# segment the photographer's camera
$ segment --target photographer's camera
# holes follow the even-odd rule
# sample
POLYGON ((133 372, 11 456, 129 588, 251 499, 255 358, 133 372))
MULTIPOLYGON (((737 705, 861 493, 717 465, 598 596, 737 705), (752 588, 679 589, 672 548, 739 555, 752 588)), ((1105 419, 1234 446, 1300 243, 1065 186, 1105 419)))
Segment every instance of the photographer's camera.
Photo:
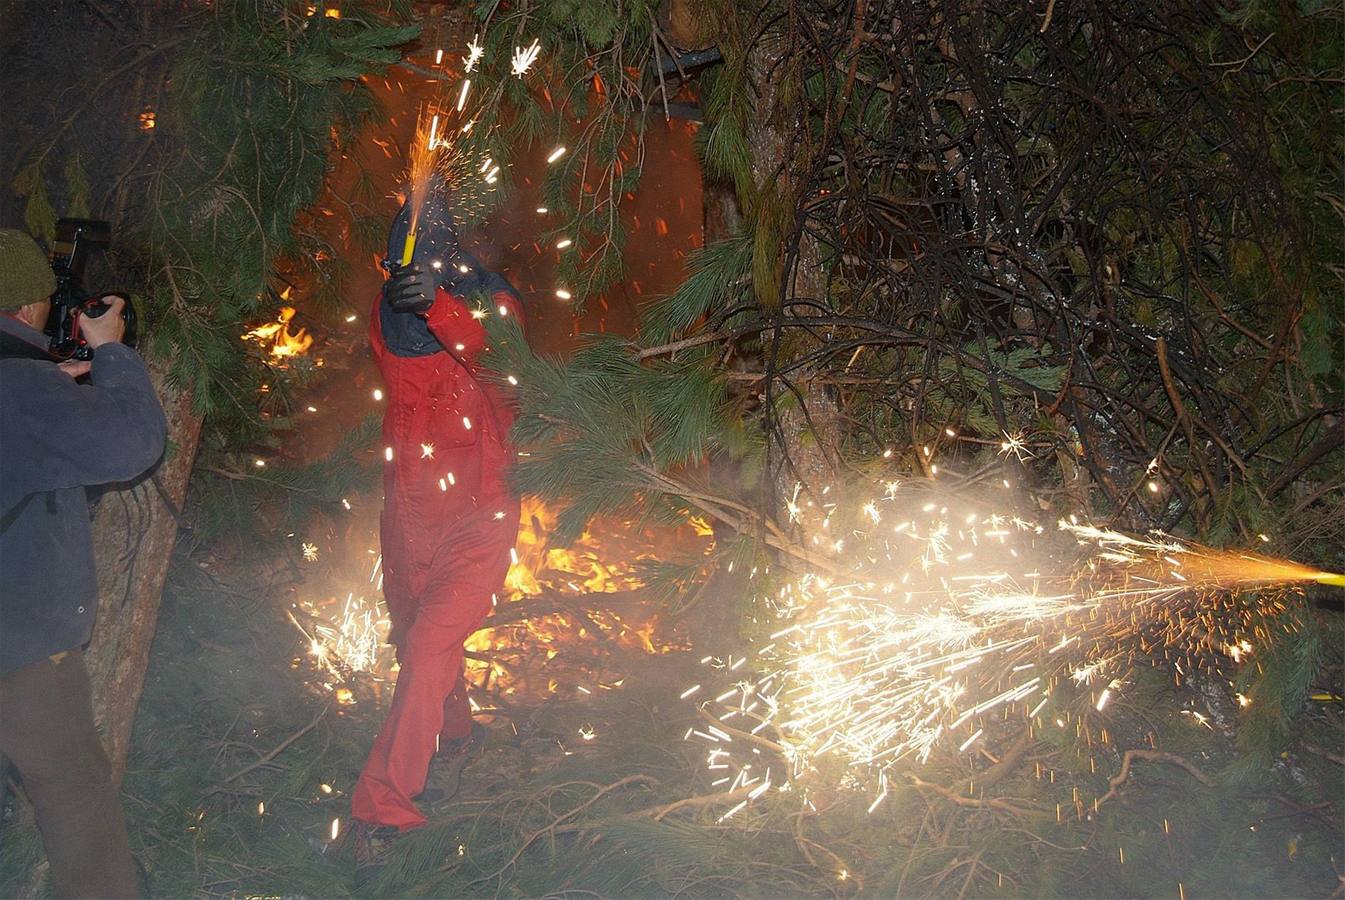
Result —
POLYGON ((125 326, 120 341, 133 347, 137 337, 137 321, 134 307, 127 296, 117 293, 87 294, 83 288, 83 277, 90 255, 96 250, 106 249, 110 243, 110 226, 106 221, 83 219, 64 218, 58 221, 51 249, 51 266, 58 286, 51 298, 51 311, 44 331, 50 337, 50 352, 61 359, 90 360, 99 341, 90 342, 82 326, 82 320, 99 318, 118 305, 107 298, 121 298, 120 315, 125 326))

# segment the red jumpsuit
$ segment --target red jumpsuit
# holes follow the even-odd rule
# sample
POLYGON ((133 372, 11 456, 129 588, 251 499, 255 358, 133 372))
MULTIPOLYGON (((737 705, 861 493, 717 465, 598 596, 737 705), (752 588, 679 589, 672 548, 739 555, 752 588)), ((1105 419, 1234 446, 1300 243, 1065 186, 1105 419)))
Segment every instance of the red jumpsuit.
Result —
MULTIPOLYGON (((480 304, 439 289, 424 320, 446 351, 419 356, 396 356, 384 340, 377 301, 371 319, 370 338, 388 393, 382 436, 392 455, 385 465, 381 535, 385 598, 391 621, 389 641, 397 647, 400 670, 390 710, 352 795, 352 817, 366 823, 412 829, 427 821, 411 799, 422 791, 438 743, 470 734, 471 716, 463 674, 463 642, 487 617, 503 584, 518 531, 519 504, 506 485, 506 471, 514 454, 507 440, 514 411, 480 373, 476 362, 487 340, 481 320, 473 312, 480 304)), ((511 290, 496 290, 487 314, 521 317, 522 310, 511 290)))

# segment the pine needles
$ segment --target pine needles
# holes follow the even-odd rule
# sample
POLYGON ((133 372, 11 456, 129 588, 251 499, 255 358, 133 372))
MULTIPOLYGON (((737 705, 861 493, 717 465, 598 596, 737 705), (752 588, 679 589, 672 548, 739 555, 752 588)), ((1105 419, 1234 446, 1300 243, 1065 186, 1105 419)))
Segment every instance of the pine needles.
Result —
POLYGON ((376 19, 291 18, 273 3, 222 3, 206 18, 169 76, 171 89, 157 128, 161 140, 181 151, 166 160, 149 189, 152 293, 149 304, 157 352, 176 361, 169 375, 178 385, 192 388, 198 413, 213 416, 217 427, 226 427, 226 420, 250 421, 249 398, 257 393, 258 373, 247 362, 238 338, 248 320, 267 309, 268 287, 277 261, 300 248, 293 223, 314 202, 325 181, 334 125, 339 140, 348 140, 372 107, 366 90, 350 82, 401 57, 397 47, 415 35, 417 27, 384 25, 376 19))

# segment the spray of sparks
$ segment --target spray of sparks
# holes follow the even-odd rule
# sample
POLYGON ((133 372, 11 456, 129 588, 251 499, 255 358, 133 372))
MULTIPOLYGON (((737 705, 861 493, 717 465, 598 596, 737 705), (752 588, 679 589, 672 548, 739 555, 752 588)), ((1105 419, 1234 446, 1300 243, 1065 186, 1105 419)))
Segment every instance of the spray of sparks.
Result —
POLYGON ((479 42, 479 37, 474 35, 467 48, 468 54, 464 64, 464 72, 469 73, 473 71, 484 55, 484 48, 479 42))
MULTIPOLYGON (((416 132, 409 152, 410 220, 409 235, 415 236, 424 207, 434 182, 436 172, 442 168, 445 155, 440 151, 449 148, 452 144, 443 140, 439 134, 440 118, 438 114, 428 110, 418 118, 416 132)), ((407 255, 400 261, 405 264, 410 262, 411 242, 408 238, 407 255)))
MULTIPOLYGON (((830 757, 877 788, 871 811, 884 800, 894 764, 907 759, 923 762, 941 746, 964 753, 983 741, 996 722, 1016 714, 1035 720, 1063 686, 1099 715, 1126 684, 1128 671, 1141 664, 1167 663, 1181 679, 1197 667, 1215 670, 1222 661, 1244 659, 1266 638, 1266 620, 1287 608, 1291 592, 1273 589, 1251 597, 1239 591, 1314 581, 1338 585, 1340 576, 1256 554, 1212 550, 1164 535, 1137 537, 1070 520, 1047 525, 974 508, 894 483, 849 518, 833 504, 818 513, 813 544, 832 549, 841 574, 809 574, 788 585, 768 605, 779 625, 753 657, 706 658, 724 689, 708 700, 701 684, 685 691, 709 724, 689 730, 687 737, 708 744, 707 765, 716 786, 748 795, 723 816, 727 819, 770 788, 783 790, 830 757)), ((789 506, 792 519, 806 518, 796 496, 789 506)))
MULTIPOLYGON (((382 557, 375 556, 366 585, 355 591, 348 592, 343 602, 333 598, 324 604, 305 601, 300 610, 311 622, 306 628, 291 611, 289 618, 308 640, 310 656, 325 675, 324 685, 337 693, 338 700, 349 702, 352 698, 351 691, 336 687, 348 679, 352 673, 376 671, 384 661, 383 641, 389 625, 388 619, 380 611, 377 598, 382 586, 382 557)), ((313 547, 312 559, 318 558, 315 545, 304 544, 305 558, 309 547, 313 547)))
MULTIPOLYGON (((439 183, 460 212, 479 212, 484 209, 485 197, 500 181, 502 167, 486 150, 484 136, 472 132, 478 121, 490 118, 488 111, 501 95, 501 84, 486 92, 482 100, 473 99, 482 93, 469 75, 480 69, 486 52, 479 35, 474 35, 463 58, 461 78, 445 88, 444 95, 421 111, 408 156, 408 177, 411 218, 410 235, 415 236, 428 195, 439 183)), ((510 68, 512 75, 522 78, 533 66, 541 54, 540 41, 534 40, 525 47, 514 47, 510 68)), ((402 262, 409 262, 415 246, 412 236, 403 252, 402 262)), ((547 162, 554 162, 564 151, 563 147, 552 153, 547 162)), ((443 50, 435 53, 435 66, 441 66, 443 50)))

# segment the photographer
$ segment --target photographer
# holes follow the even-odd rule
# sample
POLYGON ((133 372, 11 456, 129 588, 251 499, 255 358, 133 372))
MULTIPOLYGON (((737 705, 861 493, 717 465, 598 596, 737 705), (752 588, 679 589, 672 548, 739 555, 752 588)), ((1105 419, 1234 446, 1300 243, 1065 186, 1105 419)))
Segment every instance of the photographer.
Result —
POLYGON ((138 895, 140 888, 109 763, 95 728, 89 678, 81 650, 91 635, 98 598, 86 487, 135 479, 156 463, 165 446, 166 422, 142 361, 132 349, 120 344, 124 329, 120 298, 105 298, 111 309, 97 318, 81 316, 81 335, 94 352, 92 361, 61 363, 45 356, 49 341, 43 332, 56 282, 46 258, 31 237, 17 230, 0 229, 0 751, 14 764, 33 806, 49 860, 53 890, 57 896, 121 897, 138 895))

